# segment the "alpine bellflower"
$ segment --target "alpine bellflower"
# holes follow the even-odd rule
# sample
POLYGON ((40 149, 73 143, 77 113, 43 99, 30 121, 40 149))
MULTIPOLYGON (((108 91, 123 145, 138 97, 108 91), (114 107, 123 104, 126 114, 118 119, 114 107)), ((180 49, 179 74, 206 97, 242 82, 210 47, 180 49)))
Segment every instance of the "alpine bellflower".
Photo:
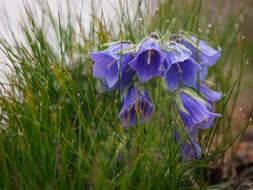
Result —
POLYGON ((124 75, 124 72, 129 69, 129 65, 127 64, 133 59, 134 55, 129 53, 127 54, 123 54, 121 55, 117 53, 127 48, 130 44, 131 43, 119 43, 115 45, 113 45, 107 49, 101 52, 91 53, 89 54, 91 58, 95 63, 93 66, 93 75, 94 77, 104 79, 104 83, 105 89, 109 90, 113 90, 117 85, 119 78, 119 69, 121 68, 120 76, 124 78, 123 82, 127 83, 124 81, 130 81, 131 77, 133 76, 132 71, 130 71, 130 75, 125 73, 124 75))
MULTIPOLYGON (((216 63, 221 55, 221 48, 216 50, 206 44, 203 40, 199 40, 195 37, 183 34, 175 35, 168 33, 162 36, 153 32, 149 38, 145 38, 137 44, 125 43, 118 43, 101 52, 91 53, 89 54, 94 63, 93 68, 93 77, 104 79, 104 88, 109 91, 114 90, 120 87, 120 96, 125 88, 127 90, 119 116, 123 123, 125 128, 136 125, 139 121, 143 123, 146 120, 150 120, 154 108, 146 91, 137 87, 138 82, 144 83, 155 77, 164 77, 167 83, 168 89, 175 92, 175 102, 185 130, 181 134, 179 128, 175 129, 175 141, 182 143, 180 149, 182 155, 187 160, 201 157, 201 149, 196 138, 199 130, 212 127, 215 118, 222 116, 214 112, 214 103, 222 97, 222 93, 211 90, 202 84, 197 85, 197 73, 200 73, 200 81, 205 80, 208 73, 208 68, 216 63), (198 85, 200 95, 194 91, 198 85), (137 73, 138 77, 132 77, 137 73)), ((122 155, 119 155, 118 160, 122 159, 122 155)))
POLYGON ((194 87, 197 81, 196 78, 196 74, 201 68, 194 59, 191 58, 191 53, 181 48, 176 45, 170 44, 170 48, 174 49, 178 52, 166 52, 166 58, 163 64, 165 69, 165 73, 164 74, 168 87, 171 91, 173 91, 177 89, 181 79, 181 84, 184 86, 194 87))
POLYGON ((188 42, 184 41, 181 41, 180 43, 190 50, 192 53, 191 57, 200 64, 201 68, 200 75, 200 80, 205 80, 207 76, 208 72, 208 67, 213 66, 219 59, 221 55, 221 49, 219 46, 218 50, 213 49, 213 48, 206 44, 203 40, 199 40, 199 43, 196 37, 192 36, 191 35, 191 40, 195 43, 198 48, 198 49, 188 42))
MULTIPOLYGON (((222 97, 222 93, 210 90, 202 84, 200 84, 200 93, 204 98, 200 97, 193 91, 189 89, 186 89, 186 93, 182 92, 178 95, 180 100, 177 100, 177 104, 179 108, 179 113, 185 126, 184 127, 188 135, 185 139, 180 148, 181 153, 187 162, 190 159, 199 158, 201 154, 201 149, 197 142, 196 138, 197 132, 198 134, 199 129, 206 129, 212 127, 214 119, 221 116, 220 114, 213 113, 214 109, 214 102, 218 101, 222 97)), ((181 137, 175 129, 175 138, 176 142, 179 142, 181 137)))
POLYGON ((165 57, 165 55, 162 51, 159 43, 152 40, 153 39, 148 38, 142 43, 138 52, 134 59, 130 62, 129 63, 130 67, 137 72, 138 76, 139 79, 142 83, 147 81, 154 77, 159 77, 161 72, 161 66, 165 57))
POLYGON ((199 128, 203 128, 202 124, 203 125, 209 121, 221 116, 220 114, 214 113, 212 111, 212 107, 206 100, 190 89, 185 88, 180 92, 177 95, 176 102, 179 109, 179 113, 187 131, 191 131, 199 128))
POLYGON ((146 118, 149 120, 154 109, 153 105, 150 102, 149 96, 148 96, 147 92, 143 89, 144 90, 140 92, 136 86, 137 85, 132 85, 128 90, 128 91, 124 99, 124 102, 121 110, 119 114, 119 116, 123 121, 126 127, 127 126, 132 126, 137 123, 138 119, 138 116, 140 116, 141 120, 141 122, 144 122, 145 117, 146 118))

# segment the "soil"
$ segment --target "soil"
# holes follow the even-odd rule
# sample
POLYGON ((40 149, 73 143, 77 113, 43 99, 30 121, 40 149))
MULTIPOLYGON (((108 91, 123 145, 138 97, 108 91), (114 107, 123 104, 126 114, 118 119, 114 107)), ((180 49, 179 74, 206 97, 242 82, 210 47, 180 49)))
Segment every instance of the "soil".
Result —
POLYGON ((253 190, 253 123, 252 121, 253 115, 250 110, 250 105, 252 105, 248 102, 252 96, 252 91, 251 93, 247 93, 241 96, 237 105, 233 119, 234 130, 237 131, 237 126, 241 126, 248 120, 250 120, 250 124, 244 135, 242 137, 241 141, 236 143, 232 149, 228 151, 224 158, 223 162, 218 164, 215 168, 211 168, 206 169, 206 178, 209 179, 209 185, 221 187, 219 189, 224 189, 228 190, 232 189, 239 190, 253 190), (231 152, 233 149, 234 153, 232 155, 231 152), (225 186, 222 184, 226 184, 225 186))

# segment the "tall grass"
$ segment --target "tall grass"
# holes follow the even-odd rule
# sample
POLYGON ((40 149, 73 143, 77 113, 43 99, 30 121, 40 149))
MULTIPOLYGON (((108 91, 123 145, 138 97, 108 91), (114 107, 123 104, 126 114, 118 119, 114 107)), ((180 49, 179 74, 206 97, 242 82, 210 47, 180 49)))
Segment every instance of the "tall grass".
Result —
POLYGON ((25 4, 26 18, 21 26, 26 43, 21 43, 13 31, 14 46, 4 39, 0 39, 0 48, 8 60, 1 65, 7 65, 11 71, 6 74, 7 82, 1 83, 0 102, 1 109, 0 158, 0 189, 134 189, 208 189, 208 180, 203 174, 204 169, 214 164, 211 160, 221 161, 225 153, 247 128, 249 121, 242 125, 237 133, 233 134, 232 118, 238 95, 240 91, 241 80, 246 67, 246 58, 244 50, 244 43, 240 33, 240 28, 234 27, 239 21, 238 17, 245 13, 246 4, 236 11, 229 12, 231 17, 227 20, 219 20, 215 15, 211 15, 206 5, 207 1, 196 0, 192 2, 177 0, 169 0, 159 3, 157 8, 151 7, 148 1, 139 0, 136 7, 132 8, 127 0, 120 3, 116 10, 116 16, 111 20, 104 18, 103 13, 99 14, 91 1, 91 22, 83 24, 81 14, 69 11, 66 17, 59 12, 56 18, 47 5, 41 7, 43 17, 39 22, 33 10, 25 4), (101 81, 92 77, 92 62, 88 56, 88 52, 99 51, 106 48, 103 44, 117 40, 129 40, 133 42, 139 41, 153 31, 166 32, 169 25, 171 31, 177 33, 179 29, 186 30, 215 42, 214 47, 221 46, 223 51, 221 60, 209 71, 209 78, 213 83, 213 89, 221 91, 224 95, 222 99, 216 106, 216 111, 224 116, 216 121, 214 127, 206 132, 202 132, 200 139, 203 152, 201 159, 186 164, 180 157, 180 145, 174 142, 173 127, 182 127, 163 79, 153 80, 145 87, 150 93, 156 110, 149 121, 125 132, 118 117, 118 113, 122 105, 122 101, 118 91, 112 92, 104 91, 101 81))

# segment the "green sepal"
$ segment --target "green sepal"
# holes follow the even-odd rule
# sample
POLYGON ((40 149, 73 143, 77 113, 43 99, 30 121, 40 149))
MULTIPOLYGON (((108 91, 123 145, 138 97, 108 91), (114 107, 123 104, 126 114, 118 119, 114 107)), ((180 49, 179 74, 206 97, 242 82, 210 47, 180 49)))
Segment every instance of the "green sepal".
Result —
POLYGON ((172 52, 180 52, 178 50, 171 48, 166 44, 160 44, 162 51, 167 50, 165 51, 172 52))
POLYGON ((199 48, 198 44, 191 39, 190 35, 194 36, 194 34, 192 33, 187 32, 183 31, 179 31, 182 33, 182 40, 189 43, 190 44, 197 49, 202 52, 203 51, 199 48))
POLYGON ((179 91, 176 95, 175 100, 180 110, 181 110, 188 115, 189 115, 189 113, 185 108, 181 100, 181 96, 180 98, 181 92, 179 91))
POLYGON ((102 44, 102 47, 112 46, 120 43, 131 43, 131 41, 125 41, 127 40, 123 41, 118 41, 106 43, 102 44))
POLYGON ((147 38, 146 36, 145 38, 144 38, 137 44, 133 44, 126 48, 126 49, 116 52, 115 54, 125 54, 132 53, 136 55, 140 49, 140 48, 142 44, 147 38))
POLYGON ((135 53, 136 55, 139 51, 143 42, 148 38, 146 37, 144 38, 137 44, 136 45, 135 49, 135 53))
POLYGON ((183 41, 187 42, 197 49, 202 52, 202 51, 198 45, 188 36, 184 36, 183 39, 183 41))
POLYGON ((167 47, 167 48, 164 49, 170 52, 181 52, 177 50, 172 48, 167 47))
POLYGON ((183 45, 178 43, 175 41, 170 41, 167 43, 172 44, 173 44, 188 52, 191 54, 192 54, 191 50, 187 48, 183 45))
POLYGON ((134 53, 136 48, 136 45, 130 45, 130 46, 123 50, 117 52, 114 54, 123 54, 134 53))

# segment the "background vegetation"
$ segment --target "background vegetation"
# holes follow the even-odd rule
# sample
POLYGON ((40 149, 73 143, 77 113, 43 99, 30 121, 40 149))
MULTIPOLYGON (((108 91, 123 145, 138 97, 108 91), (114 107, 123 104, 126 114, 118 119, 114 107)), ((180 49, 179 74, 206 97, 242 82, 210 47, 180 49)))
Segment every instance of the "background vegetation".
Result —
MULTIPOLYGON (((42 18, 38 20, 36 13, 32 8, 25 4, 26 18, 20 27, 27 42, 21 43, 10 27, 10 33, 13 37, 14 45, 4 39, 0 40, 0 48, 8 60, 1 63, 9 68, 10 72, 6 73, 7 83, 1 83, 2 90, 0 96, 1 117, 0 152, 0 189, 146 189, 204 189, 211 188, 207 177, 204 173, 205 169, 224 161, 224 155, 236 140, 240 140, 241 134, 249 127, 252 110, 250 106, 248 113, 238 127, 234 119, 241 89, 247 89, 247 104, 251 105, 251 98, 252 84, 246 83, 244 77, 249 76, 252 42, 247 40, 242 32, 241 27, 248 14, 250 2, 244 1, 236 4, 236 9, 224 9, 226 1, 197 0, 193 1, 177 0, 167 0, 159 3, 155 6, 147 1, 139 0, 136 7, 131 7, 127 0, 121 2, 116 10, 116 15, 110 19, 104 17, 103 13, 98 13, 95 4, 91 2, 91 20, 88 24, 82 22, 82 14, 70 11, 64 17, 60 11, 57 18, 45 4, 41 5, 42 18), (171 30, 176 33, 180 30, 186 30, 209 40, 213 47, 221 47, 223 51, 220 61, 210 70, 209 75, 212 89, 221 91, 224 95, 221 101, 216 104, 216 112, 222 114, 223 118, 217 119, 213 128, 202 132, 200 139, 203 152, 201 159, 188 163, 182 161, 179 154, 180 144, 174 143, 174 135, 171 127, 180 127, 181 125, 163 79, 153 80, 146 86, 146 90, 150 93, 156 110, 152 116, 151 120, 125 132, 118 117, 122 102, 118 92, 104 92, 101 81, 92 77, 92 63, 88 56, 88 52, 99 51, 107 48, 102 44, 117 40, 129 40, 136 42, 155 30, 165 33, 169 25, 171 30)), ((223 183, 216 188, 225 187, 223 183)))

